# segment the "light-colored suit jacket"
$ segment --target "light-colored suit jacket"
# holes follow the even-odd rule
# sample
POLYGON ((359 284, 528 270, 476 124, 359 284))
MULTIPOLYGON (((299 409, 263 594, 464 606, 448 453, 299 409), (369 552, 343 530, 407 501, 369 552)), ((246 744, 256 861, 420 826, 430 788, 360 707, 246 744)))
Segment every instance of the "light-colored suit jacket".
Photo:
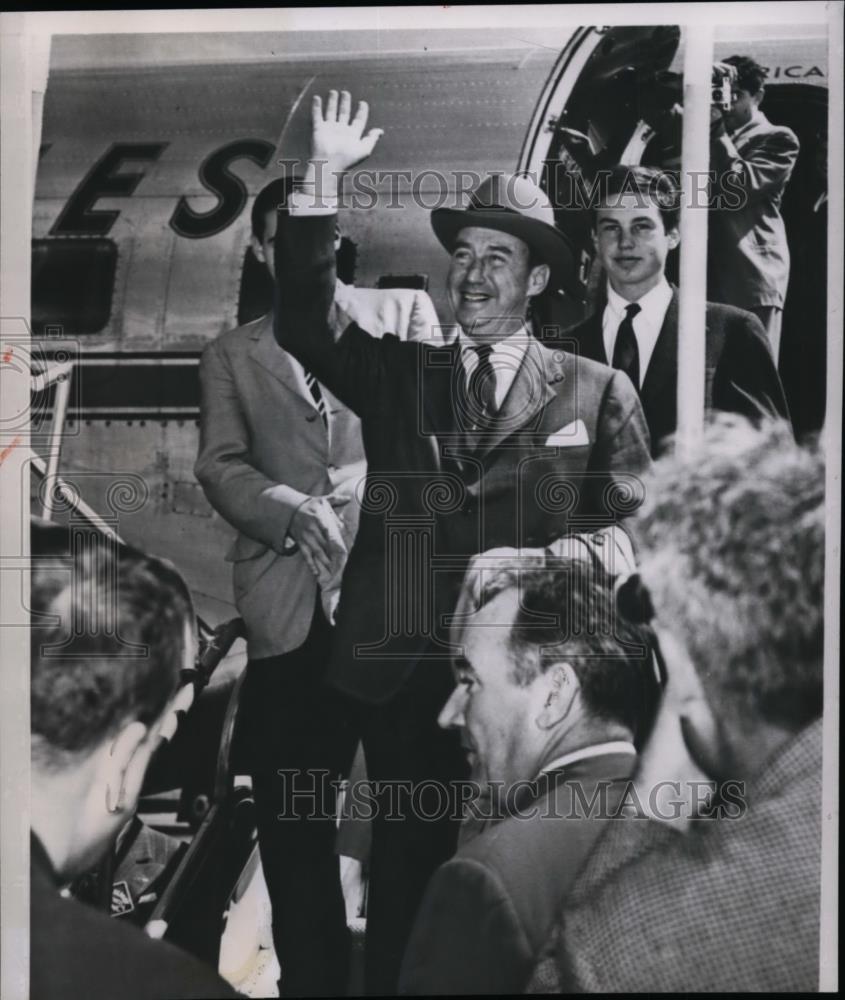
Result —
POLYGON ((719 199, 718 206, 711 212, 708 257, 708 300, 747 309, 764 306, 783 306, 789 276, 790 258, 785 229, 780 210, 781 199, 799 153, 799 140, 789 128, 772 124, 762 112, 757 111, 751 121, 731 136, 724 135, 711 142, 711 169, 716 175, 714 194, 719 199))
MULTIPOLYGON (((306 637, 313 614, 317 584, 299 550, 287 554, 283 548, 293 514, 309 496, 328 494, 342 485, 351 496, 350 477, 361 478, 365 470, 359 419, 324 388, 323 393, 331 415, 328 432, 289 355, 274 341, 271 314, 256 321, 223 334, 205 349, 200 365, 201 401, 200 443, 195 472, 212 506, 239 534, 225 558, 233 563, 234 602, 245 622, 250 660, 282 654, 298 647, 306 637)), ((404 289, 388 290, 339 287, 336 300, 344 312, 380 335, 387 330, 408 339, 423 340, 438 336, 438 321, 431 299, 423 292, 404 289)))

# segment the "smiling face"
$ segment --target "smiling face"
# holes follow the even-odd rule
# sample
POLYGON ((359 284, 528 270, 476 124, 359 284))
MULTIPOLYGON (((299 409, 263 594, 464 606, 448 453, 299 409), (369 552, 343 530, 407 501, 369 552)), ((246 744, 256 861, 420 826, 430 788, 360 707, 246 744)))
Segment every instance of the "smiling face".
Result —
POLYGON ((549 279, 549 268, 545 263, 531 267, 529 248, 524 241, 510 234, 480 227, 466 227, 459 232, 452 254, 447 280, 448 295, 458 323, 467 334, 480 342, 495 343, 518 331, 524 322, 529 299, 543 291, 549 279))
POLYGON ((596 210, 593 239, 596 252, 607 273, 612 289, 628 301, 636 301, 658 284, 662 278, 668 253, 678 245, 679 235, 676 227, 666 231, 658 205, 646 193, 626 192, 608 196, 596 210))
POLYGON ((534 778, 544 744, 544 733, 534 722, 542 705, 540 689, 545 687, 540 674, 530 683, 520 687, 512 678, 514 663, 509 639, 512 624, 518 609, 518 596, 515 588, 504 591, 479 610, 463 635, 464 656, 455 662, 456 687, 438 720, 442 728, 463 727, 473 777, 480 782, 503 781, 507 787, 517 780, 534 778))

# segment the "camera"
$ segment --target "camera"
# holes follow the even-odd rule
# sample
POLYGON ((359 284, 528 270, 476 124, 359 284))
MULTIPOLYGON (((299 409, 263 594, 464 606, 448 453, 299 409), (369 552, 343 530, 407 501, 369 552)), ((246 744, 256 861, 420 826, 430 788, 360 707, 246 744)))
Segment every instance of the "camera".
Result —
POLYGON ((723 111, 730 111, 732 104, 731 77, 730 73, 724 72, 717 68, 714 68, 712 82, 711 104, 723 111))

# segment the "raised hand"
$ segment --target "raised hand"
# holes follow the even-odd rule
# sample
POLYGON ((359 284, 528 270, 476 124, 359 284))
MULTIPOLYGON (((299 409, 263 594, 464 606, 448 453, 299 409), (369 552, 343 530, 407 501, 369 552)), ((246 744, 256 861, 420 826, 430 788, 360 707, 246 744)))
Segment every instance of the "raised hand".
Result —
POLYGON ((370 156, 383 132, 381 129, 372 129, 364 135, 369 112, 367 102, 359 102, 355 115, 351 118, 352 100, 349 91, 341 91, 338 100, 338 92, 332 89, 328 95, 324 112, 322 98, 315 94, 312 103, 312 124, 311 161, 325 163, 327 169, 334 173, 342 173, 370 156))

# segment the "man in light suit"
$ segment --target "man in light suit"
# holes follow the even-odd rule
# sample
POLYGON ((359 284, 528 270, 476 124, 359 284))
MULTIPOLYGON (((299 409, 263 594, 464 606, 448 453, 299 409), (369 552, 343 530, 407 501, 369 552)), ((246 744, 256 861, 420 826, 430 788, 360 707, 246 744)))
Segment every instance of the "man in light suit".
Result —
MULTIPOLYGON (((597 255, 607 275, 606 305, 586 320, 563 334, 560 344, 584 357, 608 363, 626 372, 638 390, 649 429, 654 456, 667 436, 675 431, 677 423, 678 293, 664 275, 668 255, 678 244, 679 192, 670 176, 654 168, 618 165, 608 173, 602 194, 593 212, 593 239, 597 255)), ((750 312, 708 302, 706 307, 705 378, 705 409, 735 412, 754 418, 764 413, 787 416, 783 390, 760 321, 750 312)))
POLYGON ((456 661, 456 688, 440 716, 440 725, 464 727, 476 773, 494 790, 505 816, 466 844, 435 873, 426 892, 403 963, 400 993, 444 995, 522 993, 557 911, 609 816, 619 808, 636 761, 635 739, 647 721, 658 690, 645 635, 608 617, 612 607, 610 580, 598 559, 589 558, 558 559, 552 567, 521 570, 518 562, 497 572, 482 589, 480 606, 463 626, 463 656, 456 661))
POLYGON ((779 357, 782 312, 789 278, 790 257, 784 224, 780 211, 781 200, 799 154, 799 141, 791 129, 771 123, 759 107, 764 95, 765 68, 746 56, 732 56, 716 67, 730 74, 732 82, 732 106, 725 112, 714 106, 711 112, 710 171, 715 177, 713 193, 716 199, 710 217, 708 256, 708 298, 754 312, 764 325, 775 362, 779 357))
POLYGON ((545 546, 570 531, 605 525, 620 514, 615 501, 636 496, 637 474, 649 463, 647 434, 639 402, 627 377, 604 366, 547 350, 529 335, 525 323, 529 301, 565 274, 569 251, 544 194, 526 178, 491 177, 474 195, 469 210, 441 209, 431 215, 436 235, 451 254, 447 286, 460 332, 449 345, 405 344, 392 336, 375 339, 359 324, 349 321, 338 340, 333 335, 334 267, 332 241, 338 177, 372 152, 380 132, 363 134, 368 110, 363 103, 352 121, 350 94, 331 92, 325 115, 319 97, 313 107, 312 151, 302 191, 293 195, 290 213, 280 215, 277 242, 276 338, 361 417, 369 471, 359 532, 348 563, 339 608, 330 677, 334 684, 359 702, 368 776, 384 786, 374 822, 367 918, 366 981, 368 992, 395 993, 402 955, 428 876, 455 849, 458 817, 423 818, 440 800, 428 801, 421 790, 433 782, 448 784, 465 774, 466 763, 456 734, 437 727, 437 718, 451 691, 449 622, 470 557, 496 546, 545 546), (406 782, 412 804, 391 821, 386 781, 406 782))
POLYGON ((632 788, 644 812, 609 824, 565 902, 528 985, 528 992, 625 994, 750 992, 770 994, 818 991, 822 816, 822 739, 825 566, 825 470, 822 450, 798 448, 786 423, 769 421, 756 429, 736 415, 720 414, 690 455, 662 457, 656 464, 635 527, 640 544, 641 580, 668 677, 652 732, 641 752, 632 788), (707 786, 721 791, 708 805, 707 786))
MULTIPOLYGON (((235 603, 246 625, 249 658, 240 719, 252 763, 262 862, 273 907, 274 942, 281 967, 284 995, 344 993, 347 985, 348 936, 334 845, 334 791, 330 783, 345 771, 354 749, 355 731, 339 698, 321 687, 329 656, 330 627, 321 602, 321 585, 334 584, 346 558, 346 533, 334 507, 354 505, 354 486, 365 470, 359 420, 275 342, 271 314, 219 337, 204 352, 200 369, 202 393, 200 448, 195 471, 212 505, 239 533, 227 557, 233 564, 235 603), (311 801, 295 792, 315 788, 311 801), (285 779, 278 769, 299 772, 285 779), (312 806, 315 819, 305 819, 312 806)), ((358 289, 338 284, 337 303, 378 335, 388 329, 404 338, 431 338, 438 321, 429 297, 419 291, 358 289)), ((257 195, 252 212, 252 250, 273 276, 277 210, 292 185, 291 178, 272 182, 257 195)))

